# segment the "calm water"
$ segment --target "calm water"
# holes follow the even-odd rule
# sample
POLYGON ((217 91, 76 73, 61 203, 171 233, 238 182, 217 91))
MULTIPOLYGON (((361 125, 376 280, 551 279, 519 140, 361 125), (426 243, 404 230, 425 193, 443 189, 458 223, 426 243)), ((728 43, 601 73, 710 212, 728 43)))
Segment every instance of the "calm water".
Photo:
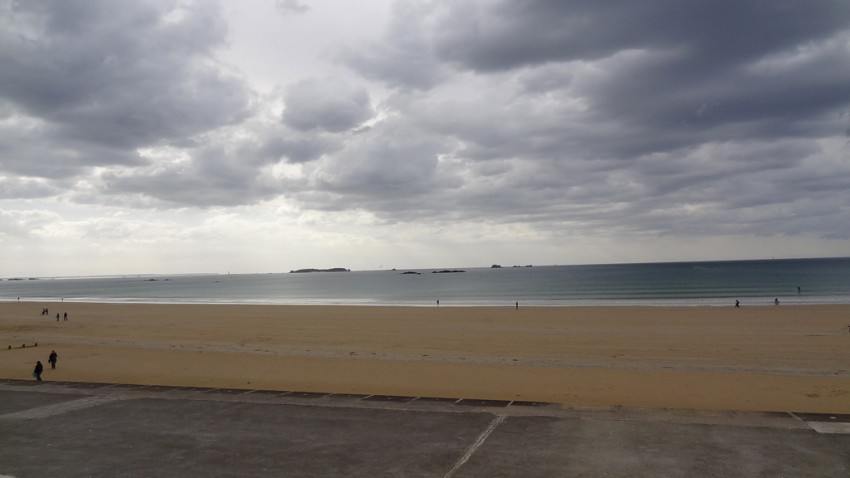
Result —
POLYGON ((435 305, 438 299, 441 305, 513 305, 516 300, 522 305, 731 305, 737 299, 744 305, 769 305, 777 297, 782 304, 850 303, 850 258, 668 263, 500 268, 470 268, 458 273, 432 273, 432 269, 415 271, 421 274, 404 274, 400 271, 359 271, 332 273, 144 276, 97 278, 42 278, 38 280, 0 280, 0 300, 52 300, 112 302, 235 303, 292 304, 435 305))

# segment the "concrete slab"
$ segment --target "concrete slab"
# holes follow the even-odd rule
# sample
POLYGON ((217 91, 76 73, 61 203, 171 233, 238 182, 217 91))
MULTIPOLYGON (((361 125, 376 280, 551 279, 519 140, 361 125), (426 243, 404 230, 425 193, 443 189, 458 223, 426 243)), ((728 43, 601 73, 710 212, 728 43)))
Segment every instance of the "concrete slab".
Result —
POLYGON ((250 393, 251 390, 242 389, 224 388, 215 388, 204 391, 204 393, 212 394, 233 395, 237 395, 241 394, 250 393))
POLYGON ((479 407, 507 407, 512 401, 494 400, 468 399, 464 398, 457 402, 458 405, 466 406, 479 407))
POLYGON ((368 398, 374 395, 360 394, 333 394, 328 398, 335 399, 347 400, 356 399, 361 399, 368 398))
MULTIPOLYGON (((585 411, 548 406, 516 406, 479 408, 454 404, 456 400, 369 401, 360 396, 302 396, 271 391, 236 394, 203 393, 209 389, 139 387, 69 388, 56 384, 33 388, 7 381, 0 386, 0 476, 35 477, 117 476, 198 477, 323 476, 478 478, 527 476, 562 477, 827 477, 850 476, 850 434, 819 434, 794 414, 707 411, 601 409, 585 411)), ((838 421, 823 425, 846 426, 838 421)))
POLYGON ((34 379, 30 380, 22 380, 17 382, 16 381, 14 385, 18 386, 22 386, 37 387, 42 385, 47 382, 46 380, 40 381, 38 381, 34 379))
POLYGON ((79 398, 79 395, 54 393, 22 392, 13 393, 0 393, 0 416, 7 414, 44 406, 51 405, 79 398))
POLYGON ((429 397, 419 397, 415 399, 417 403, 436 403, 455 404, 461 400, 457 398, 451 398, 429 397))
POLYGON ((550 407, 555 405, 553 404, 544 402, 524 401, 512 401, 509 406, 526 407, 550 407))
POLYGON ((822 422, 845 423, 850 423, 850 415, 844 414, 834 414, 812 413, 795 413, 794 415, 807 422, 822 422))
POLYGON ((258 396, 272 396, 277 397, 285 395, 291 393, 287 391, 264 390, 253 390, 248 393, 258 396))
POLYGON ((50 381, 51 385, 60 385, 63 387, 70 388, 93 389, 107 387, 116 385, 117 384, 105 383, 100 383, 78 382, 62 382, 50 381))
POLYGON ((833 423, 829 422, 807 422, 812 429, 822 434, 843 434, 850 435, 850 423, 842 422, 837 422, 833 423))
POLYGON ((415 397, 404 396, 382 395, 372 395, 364 398, 364 400, 368 401, 387 402, 398 402, 402 403, 409 402, 415 399, 415 397))
POLYGON ((291 397, 297 398, 316 399, 326 397, 331 394, 326 393, 306 392, 300 392, 294 391, 296 392, 289 392, 284 395, 291 397))
POLYGON ((491 478, 525 476, 558 477, 594 476, 619 477, 701 477, 705 478, 752 477, 827 477, 850 476, 850 437, 834 435, 828 438, 812 431, 730 426, 606 420, 593 420, 547 417, 508 418, 491 435, 486 443, 467 463, 459 476, 491 478))
POLYGON ((149 385, 133 384, 111 384, 106 387, 114 390, 112 391, 129 390, 152 390, 154 386, 149 385))
POLYGON ((0 473, 20 478, 46 476, 61 478, 85 476, 104 477, 210 477, 294 476, 309 477, 349 476, 354 477, 443 476, 492 417, 481 414, 455 414, 302 406, 284 406, 233 402, 151 399, 127 399, 37 420, 5 422, 0 430, 0 473))
POLYGON ((41 419, 56 415, 62 415, 72 411, 99 406, 105 403, 122 399, 122 397, 114 395, 95 395, 93 396, 78 396, 73 399, 49 405, 31 408, 8 414, 0 415, 0 423, 5 422, 12 422, 24 420, 28 420, 41 419))

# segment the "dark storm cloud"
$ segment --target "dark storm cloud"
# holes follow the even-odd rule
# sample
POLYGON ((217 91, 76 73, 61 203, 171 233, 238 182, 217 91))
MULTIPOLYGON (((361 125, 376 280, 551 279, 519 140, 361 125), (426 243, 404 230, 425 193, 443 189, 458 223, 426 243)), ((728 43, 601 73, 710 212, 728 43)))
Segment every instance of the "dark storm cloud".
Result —
MULTIPOLYGON (((834 110, 850 100, 850 62, 847 57, 847 34, 850 21, 850 3, 842 1, 808 2, 753 1, 749 2, 685 2, 665 1, 631 2, 576 1, 556 2, 433 2, 427 8, 411 2, 401 2, 381 44, 348 57, 348 64, 361 73, 401 87, 433 87, 437 81, 427 75, 405 76, 404 72, 425 70, 442 71, 451 65, 457 73, 469 70, 484 74, 501 71, 520 71, 527 91, 558 90, 565 94, 583 98, 591 107, 586 116, 593 120, 615 119, 635 124, 649 122, 648 129, 659 127, 696 130, 796 114, 804 122, 808 116, 834 110), (427 58, 427 66, 410 69, 402 58, 427 58), (592 64, 596 72, 575 75, 581 64, 592 64)), ((775 124, 744 125, 739 135, 794 134, 792 120, 777 129, 775 124)), ((693 139, 690 132, 681 142, 660 140, 658 149, 680 146, 693 139)), ((639 150, 652 150, 653 145, 637 145, 639 150)))
POLYGON ((342 149, 346 134, 339 135, 318 131, 298 132, 279 124, 250 123, 251 135, 221 133, 204 136, 193 144, 172 148, 143 167, 119 168, 100 176, 99 185, 104 193, 114 197, 127 196, 126 204, 136 207, 174 207, 189 206, 201 208, 216 206, 233 206, 254 204, 284 194, 304 191, 306 185, 274 177, 268 170, 278 164, 300 164, 313 162, 342 149))
POLYGON ((219 206, 236 206, 255 203, 273 197, 278 191, 260 187, 250 182, 251 178, 237 172, 217 170, 214 175, 202 175, 191 169, 145 175, 131 175, 109 174, 104 179, 104 192, 113 194, 117 199, 112 202, 135 208, 158 208, 189 207, 204 208, 219 206), (245 187, 250 183, 252 187, 245 187))
POLYGON ((425 89, 432 87, 445 77, 443 69, 433 56, 432 45, 434 39, 426 21, 433 13, 431 4, 407 1, 398 1, 393 4, 391 16, 383 38, 362 48, 343 46, 339 55, 340 60, 367 78, 386 82, 392 85, 404 88, 425 89))
POLYGON ((560 220, 667 233, 703 231, 795 234, 812 226, 812 204, 830 208, 829 222, 807 230, 829 237, 850 236, 840 217, 850 204, 831 192, 850 185, 847 161, 832 161, 828 141, 845 136, 848 124, 840 116, 850 105, 850 2, 841 1, 809 2, 798 1, 602 2, 594 1, 398 2, 390 24, 380 42, 342 56, 347 65, 365 77, 379 79, 399 92, 390 104, 422 130, 458 146, 440 152, 465 166, 464 187, 443 191, 472 216, 555 224, 560 220), (491 175, 477 164, 500 164, 491 175), (466 95, 456 91, 466 81, 466 95), (415 68, 405 63, 417 58, 415 68))
POLYGON ((795 137, 804 141, 833 136, 843 126, 833 118, 850 103, 850 60, 848 54, 850 4, 839 2, 723 2, 433 2, 426 5, 401 1, 381 43, 347 58, 349 66, 368 77, 376 77, 401 88, 435 88, 429 95, 420 95, 403 107, 405 114, 420 118, 432 133, 455 136, 464 146, 454 153, 475 161, 502 158, 542 159, 559 170, 573 170, 577 161, 616 160, 618 167, 640 168, 634 159, 654 153, 684 152, 710 142, 770 140, 795 137), (498 89, 490 95, 470 91, 469 99, 441 101, 438 79, 427 75, 408 78, 399 73, 408 70, 398 57, 427 58, 432 71, 476 72, 483 81, 514 76, 518 90, 498 89), (384 61, 367 62, 371 56, 384 61))
POLYGON ((122 165, 129 166, 146 164, 135 151, 90 142, 85 139, 70 137, 50 125, 42 124, 35 126, 28 126, 17 124, 0 125, 0 171, 24 176, 54 179, 64 179, 71 178, 93 167, 99 166, 122 165))
POLYGON ((317 159, 324 155, 335 152, 341 148, 342 139, 336 135, 313 132, 302 134, 289 131, 277 131, 262 140, 256 152, 257 155, 272 163, 279 161, 284 161, 290 163, 306 163, 317 159))
POLYGON ((233 161, 233 157, 222 151, 214 151, 208 147, 196 153, 204 160, 183 162, 169 165, 161 165, 157 168, 105 173, 102 177, 101 189, 104 193, 112 195, 125 205, 133 207, 178 207, 189 206, 201 208, 216 206, 232 206, 255 203, 274 196, 277 191, 262 187, 256 182, 257 170, 252 165, 246 165, 233 161))
POLYGON ((278 161, 279 150, 274 153, 261 151, 267 146, 257 142, 235 139, 229 135, 204 137, 195 147, 172 149, 150 161, 146 167, 116 169, 100 176, 100 186, 103 192, 114 197, 126 196, 128 205, 139 207, 154 205, 160 207, 192 206, 201 208, 213 206, 230 206, 254 203, 272 197, 276 192, 258 183, 258 177, 262 168, 278 161))
POLYGON ((424 135, 408 122, 401 120, 380 123, 376 126, 354 135, 346 141, 345 147, 314 165, 308 183, 293 191, 293 196, 309 207, 324 210, 358 209, 372 211, 384 216, 403 220, 433 215, 432 210, 442 204, 439 192, 445 188, 460 185, 448 177, 441 177, 438 173, 438 152, 449 148, 441 139, 424 135))
POLYGON ((350 130, 355 128, 371 117, 373 113, 368 92, 365 88, 357 88, 340 81, 310 79, 291 85, 287 90, 284 100, 286 108, 283 115, 284 122, 293 129, 304 131, 315 129, 332 132, 340 132, 350 130))
POLYGON ((432 32, 434 54, 443 61, 451 61, 477 71, 503 70, 550 62, 599 60, 624 50, 682 48, 708 68, 716 64, 733 64, 761 57, 769 53, 828 38, 847 27, 850 5, 841 0, 827 0, 820 2, 760 0, 740 1, 728 0, 714 1, 708 0, 684 2, 672 0, 653 0, 638 2, 604 2, 585 0, 503 2, 444 2, 432 32))
POLYGON ((29 199, 36 198, 53 196, 59 192, 58 188, 48 185, 43 182, 34 180, 25 180, 14 178, 0 178, 0 199, 21 198, 29 199))
POLYGON ((275 5, 279 12, 285 15, 294 15, 306 13, 310 10, 309 6, 296 0, 276 0, 275 5))
POLYGON ((178 140, 221 126, 241 121, 249 113, 250 91, 239 78, 224 73, 215 63, 212 52, 223 45, 227 31, 215 2, 182 3, 170 2, 149 3, 131 2, 119 6, 109 1, 63 1, 11 2, 2 9, 0 36, 0 98, 8 104, 14 119, 0 141, 31 146, 5 146, 11 153, 3 157, 1 169, 33 175, 50 176, 53 168, 68 168, 67 175, 90 166, 138 164, 134 149, 178 140), (43 142, 54 146, 46 151, 36 145, 43 142))

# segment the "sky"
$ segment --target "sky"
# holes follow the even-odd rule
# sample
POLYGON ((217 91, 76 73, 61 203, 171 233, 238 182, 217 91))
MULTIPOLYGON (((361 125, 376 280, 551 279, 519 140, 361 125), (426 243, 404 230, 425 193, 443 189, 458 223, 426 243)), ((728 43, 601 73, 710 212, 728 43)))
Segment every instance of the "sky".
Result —
POLYGON ((264 273, 311 267, 373 269, 606 263, 850 256, 850 3, 845 0, 644 0, 639 2, 584 0, 366 0, 242 0, 235 2, 164 0, 0 0, 0 277, 162 273, 264 273))

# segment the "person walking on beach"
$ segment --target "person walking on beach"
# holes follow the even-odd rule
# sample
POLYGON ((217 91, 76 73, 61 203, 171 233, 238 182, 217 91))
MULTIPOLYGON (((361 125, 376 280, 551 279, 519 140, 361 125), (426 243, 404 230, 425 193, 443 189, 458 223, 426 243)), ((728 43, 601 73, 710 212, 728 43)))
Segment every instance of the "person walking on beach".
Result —
POLYGON ((56 315, 56 321, 58 322, 60 319, 60 315, 58 312, 56 315))
POLYGON ((55 350, 50 353, 48 361, 51 365, 51 368, 54 369, 56 368, 56 364, 58 357, 57 352, 56 354, 55 350))
POLYGON ((34 369, 33 374, 37 381, 42 381, 41 375, 43 371, 43 366, 41 362, 37 360, 37 363, 34 369))
POLYGON ((775 297, 774 304, 778 306, 779 305, 779 301, 777 297, 776 299, 775 297))
POLYGON ((736 300, 735 303, 735 308, 740 308, 740 305, 739 300, 736 300))
POLYGON ((66 312, 64 312, 64 321, 68 321, 68 313, 66 312))

